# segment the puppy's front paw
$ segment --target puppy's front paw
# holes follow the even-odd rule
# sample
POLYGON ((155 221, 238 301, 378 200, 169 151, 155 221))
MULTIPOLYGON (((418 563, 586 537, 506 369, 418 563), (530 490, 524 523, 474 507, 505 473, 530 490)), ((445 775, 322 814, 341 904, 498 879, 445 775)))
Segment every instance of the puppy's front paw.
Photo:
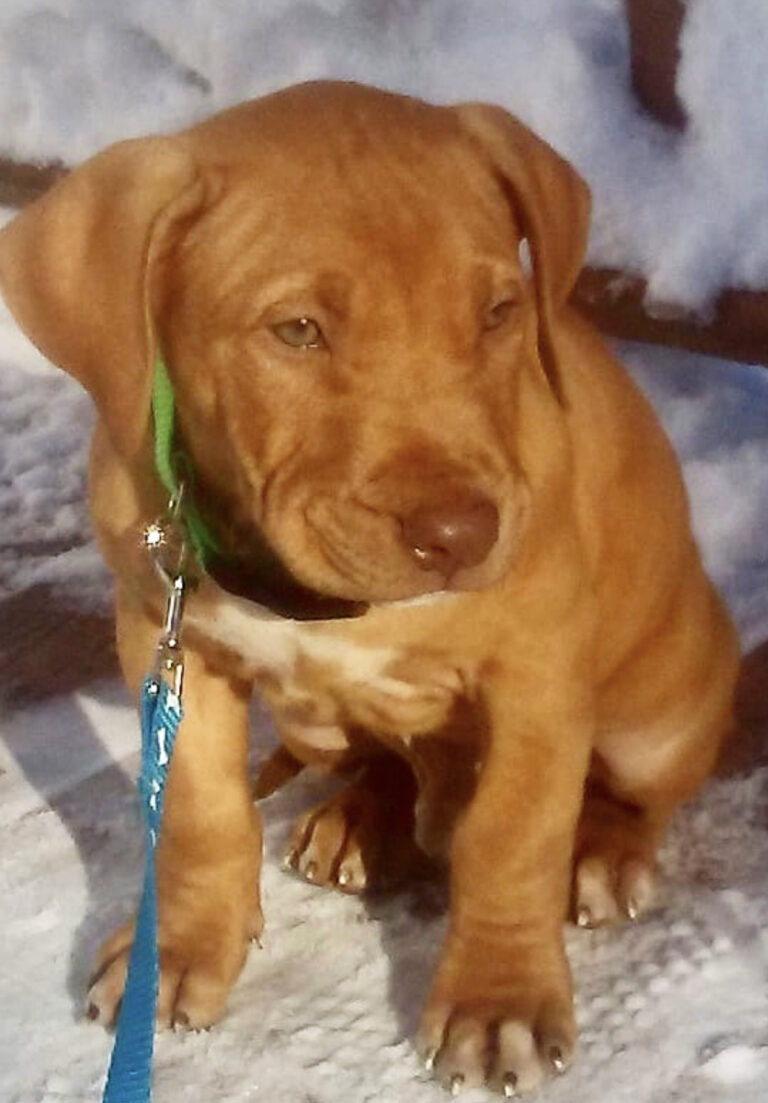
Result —
MULTIPOLYGON (((158 940, 160 967, 156 1021, 160 1027, 178 1027, 195 1030, 209 1027, 222 1016, 229 992, 245 961, 250 940, 258 938, 264 926, 257 890, 246 895, 242 888, 222 887, 213 895, 209 888, 197 894, 188 883, 183 890, 178 887, 168 902, 161 899, 159 907, 158 940)), ((87 1016, 107 1027, 116 1023, 124 990, 135 925, 132 921, 121 928, 101 947, 87 997, 87 1016)))
POLYGON ((510 1098, 536 1089, 549 1075, 563 1073, 572 1061, 576 1040, 569 971, 561 945, 523 940, 516 945, 514 938, 485 944, 450 935, 422 1021, 417 1045, 426 1065, 453 1094, 485 1083, 510 1098))

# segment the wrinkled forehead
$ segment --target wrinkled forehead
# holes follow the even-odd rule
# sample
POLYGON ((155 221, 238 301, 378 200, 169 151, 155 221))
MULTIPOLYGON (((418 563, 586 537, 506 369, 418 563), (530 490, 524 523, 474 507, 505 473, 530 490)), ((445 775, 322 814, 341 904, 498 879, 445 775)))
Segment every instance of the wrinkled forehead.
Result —
POLYGON ((320 128, 293 119, 286 133, 269 133, 243 153, 218 162, 210 171, 218 180, 213 203, 187 237, 186 248, 207 273, 219 296, 234 292, 239 285, 280 279, 281 273, 336 271, 362 281, 370 279, 404 288, 471 275, 483 268, 515 268, 519 236, 511 208, 489 163, 457 127, 445 127, 432 134, 425 126, 378 127, 368 119, 365 126, 320 128))

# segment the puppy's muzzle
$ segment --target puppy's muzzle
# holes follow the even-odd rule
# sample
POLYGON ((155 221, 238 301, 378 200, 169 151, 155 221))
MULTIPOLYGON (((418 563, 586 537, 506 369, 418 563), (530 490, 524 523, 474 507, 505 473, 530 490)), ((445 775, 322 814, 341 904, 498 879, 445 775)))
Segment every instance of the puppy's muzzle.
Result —
POLYGON ((447 499, 433 503, 421 504, 401 519, 401 539, 416 564, 424 570, 439 572, 448 582, 458 571, 479 565, 486 559, 497 540, 499 531, 499 517, 497 507, 490 499, 476 492, 456 491, 447 499))

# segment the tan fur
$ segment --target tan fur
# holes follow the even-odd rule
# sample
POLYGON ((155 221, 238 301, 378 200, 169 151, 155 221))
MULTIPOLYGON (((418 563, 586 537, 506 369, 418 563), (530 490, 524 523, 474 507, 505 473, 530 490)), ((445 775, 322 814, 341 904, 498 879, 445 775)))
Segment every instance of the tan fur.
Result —
MULTIPOLYGON (((452 889, 449 932, 422 1022, 419 1044, 444 1079, 529 1089, 570 1058, 576 1038, 561 927, 570 903, 582 923, 609 921, 648 905, 656 843, 673 809, 705 780, 728 724, 737 657, 733 630, 700 565, 676 460, 650 408, 599 339, 566 305, 587 240, 588 194, 575 171, 503 110, 479 105, 438 108, 350 84, 305 85, 234 109, 179 135, 121 144, 87 163, 17 218, 0 236, 0 285, 19 322, 41 349, 91 390, 101 418, 91 463, 91 505, 101 546, 118 579, 118 642, 126 679, 135 688, 151 657, 163 595, 137 536, 165 503, 153 469, 148 415, 153 355, 160 341, 177 391, 181 434, 193 458, 209 513, 224 517, 233 547, 257 524, 297 579, 321 592, 372 604, 361 619, 294 624, 262 616, 206 579, 188 604, 185 720, 171 774, 160 860, 161 1019, 203 1027, 218 1017, 261 919, 257 881, 261 829, 251 804, 246 759, 247 699, 254 683, 270 705, 291 756, 335 768, 366 764, 357 785, 298 825, 292 859, 308 877, 352 891, 414 867, 413 833, 423 849, 449 859, 452 889), (421 562, 403 542, 401 518, 471 493, 494 505, 499 526, 487 555, 448 574, 421 562), (280 342, 270 327, 301 316, 319 321, 328 347, 299 351, 280 342), (521 240, 531 250, 532 274, 520 267, 521 240)), ((91 999, 95 1015, 109 1021, 121 994, 130 927, 105 946, 91 999)))

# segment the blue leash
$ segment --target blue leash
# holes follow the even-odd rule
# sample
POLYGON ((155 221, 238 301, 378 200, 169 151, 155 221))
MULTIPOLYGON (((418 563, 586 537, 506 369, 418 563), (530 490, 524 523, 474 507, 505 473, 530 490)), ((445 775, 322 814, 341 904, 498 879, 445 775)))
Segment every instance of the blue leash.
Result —
POLYGON ((114 1045, 102 1103, 149 1103, 151 1096, 151 1075, 159 969, 157 941, 157 902, 154 855, 162 817, 166 777, 175 739, 182 716, 180 699, 165 681, 150 676, 144 681, 141 704, 142 750, 141 772, 137 782, 143 815, 145 846, 145 869, 142 895, 114 1045))
MULTIPOLYGON (((176 738, 183 715, 181 701, 183 662, 180 633, 186 586, 183 568, 185 553, 183 543, 172 571, 162 562, 172 530, 160 523, 147 529, 145 539, 167 588, 168 595, 163 632, 158 645, 154 672, 144 680, 141 696, 141 723, 142 745, 140 774, 137 783, 142 811, 145 845, 145 867, 142 893, 126 981, 102 1103, 150 1103, 152 1094, 152 1066, 159 972, 157 937, 157 900, 155 852, 162 821, 166 780, 176 738)), ((177 504, 172 502, 169 525, 174 525, 177 504)))

